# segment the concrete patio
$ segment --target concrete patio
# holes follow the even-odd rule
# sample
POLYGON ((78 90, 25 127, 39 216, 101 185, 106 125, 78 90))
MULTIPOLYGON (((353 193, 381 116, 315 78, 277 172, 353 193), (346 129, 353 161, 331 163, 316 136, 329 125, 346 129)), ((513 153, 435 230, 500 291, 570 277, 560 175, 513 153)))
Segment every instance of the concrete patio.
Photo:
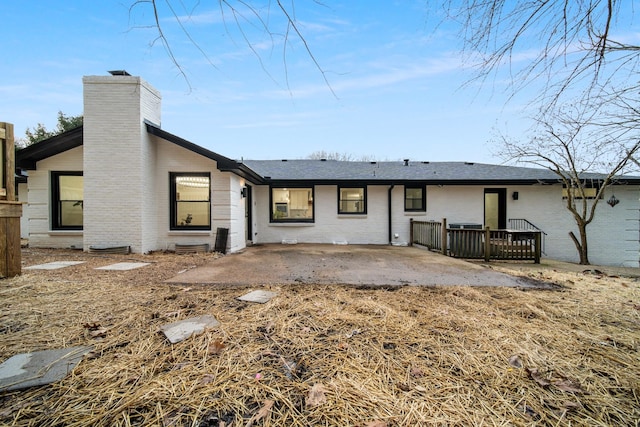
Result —
POLYGON ((231 254, 215 260, 206 265, 183 272, 167 281, 176 284, 203 284, 233 286, 248 286, 282 284, 341 284, 371 287, 413 285, 424 286, 447 285, 526 287, 528 288, 544 287, 544 283, 512 276, 494 271, 481 265, 456 259, 415 247, 364 245, 269 244, 249 247, 240 253, 231 254))

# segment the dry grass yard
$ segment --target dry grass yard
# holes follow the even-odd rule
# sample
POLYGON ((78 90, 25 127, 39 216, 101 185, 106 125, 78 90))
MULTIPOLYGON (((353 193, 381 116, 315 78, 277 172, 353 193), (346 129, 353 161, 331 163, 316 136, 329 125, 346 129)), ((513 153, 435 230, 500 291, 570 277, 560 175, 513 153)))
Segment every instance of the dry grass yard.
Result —
POLYGON ((78 252, 24 249, 24 266, 59 260, 81 260, 87 263, 56 270, 24 270, 21 276, 0 281, 0 362, 19 353, 89 344, 95 349, 64 380, 47 386, 0 393, 0 425, 13 426, 371 426, 640 426, 640 283, 637 278, 545 265, 491 264, 493 268, 558 284, 555 290, 529 290, 483 287, 408 287, 381 289, 308 285, 266 287, 279 294, 267 304, 246 303, 235 299, 250 289, 168 285, 163 282, 182 270, 213 261, 214 254, 173 255, 169 254, 95 256, 78 252), (214 315, 222 325, 172 346, 158 330, 165 323, 205 314, 214 315), (119 261, 144 261, 152 264, 136 270, 115 272, 92 269, 119 261))

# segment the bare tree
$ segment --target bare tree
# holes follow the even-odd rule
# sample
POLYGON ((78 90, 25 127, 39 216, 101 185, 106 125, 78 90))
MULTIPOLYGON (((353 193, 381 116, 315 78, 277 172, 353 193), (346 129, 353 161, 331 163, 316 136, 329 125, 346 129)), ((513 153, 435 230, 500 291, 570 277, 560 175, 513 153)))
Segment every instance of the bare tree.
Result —
POLYGON ((532 138, 514 139, 503 136, 498 141, 498 154, 506 160, 536 165, 553 171, 565 188, 566 206, 576 222, 579 236, 569 232, 579 254, 581 264, 589 264, 587 227, 593 220, 604 190, 632 165, 637 164, 635 157, 640 147, 637 72, 640 59, 640 46, 627 41, 636 33, 632 23, 635 17, 634 2, 622 0, 549 0, 527 1, 495 0, 443 0, 448 19, 459 22, 465 54, 477 69, 473 81, 486 82, 492 75, 501 81, 505 69, 509 72, 508 86, 514 95, 535 81, 538 95, 529 104, 539 113, 533 117, 532 138))
POLYGON ((355 156, 349 153, 331 152, 324 150, 319 150, 312 153, 306 156, 307 159, 316 160, 324 159, 328 160, 345 161, 366 161, 364 162, 376 161, 375 156, 367 155, 355 156))
MULTIPOLYGON (((301 44, 308 57, 312 62, 322 77, 329 90, 335 95, 324 70, 319 63, 301 30, 299 23, 296 17, 295 0, 278 0, 265 3, 252 0, 217 0, 218 12, 228 34, 232 33, 231 29, 235 28, 240 38, 255 56, 263 70, 271 77, 270 73, 250 36, 250 29, 256 30, 271 40, 273 46, 280 42, 282 46, 281 53, 285 76, 286 86, 289 87, 289 83, 287 63, 287 54, 294 40, 301 44)), ((157 36, 153 43, 158 42, 164 47, 171 61, 188 84, 189 82, 186 72, 174 53, 173 47, 174 41, 170 40, 164 30, 162 18, 164 12, 176 21, 184 36, 203 56, 211 65, 215 67, 205 50, 198 41, 193 38, 188 26, 191 18, 198 8, 208 3, 197 0, 134 0, 129 9, 131 15, 138 8, 150 7, 153 15, 153 22, 149 25, 157 29, 157 36)), ((323 6, 322 2, 318 0, 312 0, 318 5, 323 6)))
POLYGON ((484 80, 508 66, 511 78, 511 87, 515 92, 533 81, 546 83, 539 100, 551 109, 562 95, 570 91, 573 98, 578 89, 582 92, 581 99, 587 99, 600 89, 609 90, 617 83, 616 91, 623 93, 638 89, 637 70, 640 54, 640 46, 625 40, 636 33, 633 24, 636 13, 633 0, 550 0, 528 1, 494 0, 481 1, 473 0, 443 0, 448 19, 460 24, 460 32, 464 45, 464 50, 477 68, 476 78, 484 80))
MULTIPOLYGON (((639 124, 625 123, 618 108, 611 112, 604 103, 600 109, 594 111, 589 104, 577 103, 537 117, 536 135, 524 141, 512 140, 505 136, 501 136, 502 150, 499 154, 506 159, 535 165, 549 170, 556 174, 563 185, 563 196, 566 206, 576 223, 579 235, 568 232, 579 254, 580 264, 589 264, 587 227, 594 219, 597 207, 603 198, 605 189, 619 180, 621 174, 634 164, 634 156, 638 154, 640 146, 639 124)), ((637 114, 634 108, 628 110, 629 115, 637 114)), ((626 103, 625 99, 620 99, 620 107, 626 103)))

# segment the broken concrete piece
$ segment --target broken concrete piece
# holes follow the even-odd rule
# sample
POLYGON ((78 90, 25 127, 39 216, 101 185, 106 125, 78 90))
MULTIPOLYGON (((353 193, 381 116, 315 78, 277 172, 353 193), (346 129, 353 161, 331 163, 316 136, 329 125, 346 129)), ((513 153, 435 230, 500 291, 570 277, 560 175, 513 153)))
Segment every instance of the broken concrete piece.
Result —
POLYGON ((258 303, 265 303, 269 301, 278 294, 274 292, 260 290, 256 290, 237 298, 239 300, 258 303))
POLYGON ((205 315, 187 319, 168 324, 162 325, 160 329, 171 343, 174 344, 182 341, 193 335, 202 333, 204 330, 218 326, 221 323, 211 315, 205 315))
POLYGON ((35 270, 39 269, 44 270, 53 270, 84 263, 84 261, 58 261, 52 262, 31 266, 24 268, 27 270, 35 270))
POLYGON ((68 375, 82 359, 85 354, 92 350, 92 347, 86 346, 79 346, 69 348, 49 350, 19 354, 8 359, 0 365, 0 392, 4 391, 17 390, 35 386, 50 384, 59 381, 68 375))
POLYGON ((110 265, 96 268, 94 269, 101 270, 115 270, 122 271, 136 269, 144 266, 149 265, 149 263, 135 262, 122 262, 120 263, 112 264, 110 265))

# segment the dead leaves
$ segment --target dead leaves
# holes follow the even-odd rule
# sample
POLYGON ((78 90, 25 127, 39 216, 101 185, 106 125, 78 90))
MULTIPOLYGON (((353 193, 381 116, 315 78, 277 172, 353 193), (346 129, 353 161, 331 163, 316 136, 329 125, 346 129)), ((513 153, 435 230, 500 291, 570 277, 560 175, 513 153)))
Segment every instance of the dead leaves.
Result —
POLYGON ((219 355, 223 350, 226 347, 225 344, 220 341, 221 340, 216 339, 213 343, 209 344, 208 349, 208 354, 211 355, 219 355))
POLYGON ((256 422, 268 416, 275 402, 272 400, 265 400, 263 405, 258 412, 251 417, 245 426, 246 427, 250 427, 256 422))
POLYGON ((415 378, 420 378, 425 376, 425 372, 420 368, 416 366, 412 366, 410 372, 411 376, 415 378))
POLYGON ((315 407, 324 404, 327 400, 325 395, 326 389, 321 383, 317 383, 312 386, 310 390, 306 401, 306 405, 311 407, 315 407))
MULTIPOLYGON (((536 382, 541 387, 547 387, 552 386, 561 391, 570 393, 581 394, 587 393, 578 382, 562 374, 546 374, 539 371, 538 368, 531 368, 527 367, 525 370, 529 378, 536 382)), ((524 365, 519 355, 514 355, 509 358, 509 365, 519 369, 521 369, 524 365)))
POLYGON ((520 356, 516 355, 514 355, 509 358, 509 364, 514 367, 519 369, 523 367, 523 364, 521 359, 520 356))
POLYGON ((94 322, 89 322, 91 323, 87 323, 83 324, 83 328, 87 329, 90 337, 93 338, 101 338, 106 336, 109 329, 101 327, 100 323, 94 322))
POLYGON ((578 382, 568 378, 564 377, 556 378, 551 380, 553 386, 557 388, 562 391, 572 393, 581 394, 585 393, 585 391, 578 382))
POLYGON ((585 393, 585 391, 578 382, 562 375, 552 376, 546 375, 546 376, 539 372, 537 368, 526 368, 529 378, 533 379, 537 384, 543 387, 553 386, 559 390, 572 393, 581 394, 585 393))

